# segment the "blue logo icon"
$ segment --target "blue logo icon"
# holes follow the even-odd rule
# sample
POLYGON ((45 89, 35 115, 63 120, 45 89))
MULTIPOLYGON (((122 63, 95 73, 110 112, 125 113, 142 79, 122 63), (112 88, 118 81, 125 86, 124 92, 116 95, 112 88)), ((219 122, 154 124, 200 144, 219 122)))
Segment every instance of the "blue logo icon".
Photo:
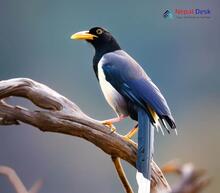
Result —
POLYGON ((171 11, 167 10, 163 13, 163 17, 166 18, 173 19, 173 15, 171 11))

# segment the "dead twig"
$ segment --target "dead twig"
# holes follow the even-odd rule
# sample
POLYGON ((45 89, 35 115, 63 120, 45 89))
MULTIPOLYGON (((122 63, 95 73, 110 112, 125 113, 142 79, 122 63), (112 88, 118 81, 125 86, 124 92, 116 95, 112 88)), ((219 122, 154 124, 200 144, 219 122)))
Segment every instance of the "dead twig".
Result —
POLYGON ((17 193, 38 193, 38 192, 42 186, 42 180, 39 180, 36 182, 35 183, 29 191, 26 188, 21 180, 18 176, 16 172, 11 168, 6 166, 0 166, 0 173, 1 175, 5 175, 7 177, 17 193))
POLYGON ((176 161, 172 161, 163 166, 161 170, 165 173, 163 174, 170 174, 175 173, 179 175, 180 176, 180 180, 178 184, 175 185, 172 189, 171 193, 197 193, 199 192, 210 183, 211 180, 210 177, 206 176, 206 172, 203 170, 199 169, 195 169, 195 168, 192 163, 187 163, 182 165, 180 164, 176 161))
POLYGON ((121 164, 120 158, 116 157, 112 157, 112 160, 114 164, 116 170, 120 180, 121 180, 122 183, 126 192, 129 193, 134 193, 130 184, 127 178, 123 168, 121 164))

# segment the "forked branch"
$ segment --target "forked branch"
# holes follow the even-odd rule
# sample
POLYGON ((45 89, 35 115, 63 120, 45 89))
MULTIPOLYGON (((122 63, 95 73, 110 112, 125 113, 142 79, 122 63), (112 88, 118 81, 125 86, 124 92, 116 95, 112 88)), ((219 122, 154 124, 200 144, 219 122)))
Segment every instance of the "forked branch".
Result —
POLYGON ((23 183, 14 170, 14 169, 11 168, 6 166, 0 166, 0 175, 2 175, 6 176, 14 188, 17 193, 38 193, 40 189, 41 188, 43 183, 42 180, 40 180, 36 181, 29 191, 28 191, 23 183))

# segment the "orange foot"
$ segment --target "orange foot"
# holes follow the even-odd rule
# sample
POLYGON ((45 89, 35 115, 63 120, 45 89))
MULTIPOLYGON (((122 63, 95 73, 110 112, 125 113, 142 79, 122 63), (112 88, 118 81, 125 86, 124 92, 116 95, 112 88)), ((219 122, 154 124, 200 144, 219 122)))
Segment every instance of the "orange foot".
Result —
POLYGON ((110 128, 111 129, 111 133, 114 133, 116 131, 116 127, 112 124, 112 122, 107 121, 109 120, 103 120, 105 121, 101 121, 101 125, 102 124, 110 128))
POLYGON ((138 126, 135 126, 132 130, 122 137, 126 140, 127 141, 128 141, 136 134, 138 130, 138 126))
POLYGON ((126 115, 121 115, 118 117, 114 118, 102 121, 101 120, 101 124, 102 124, 109 127, 110 129, 111 127, 111 131, 112 133, 116 131, 116 129, 114 125, 112 124, 115 123, 116 123, 122 120, 128 116, 126 115))

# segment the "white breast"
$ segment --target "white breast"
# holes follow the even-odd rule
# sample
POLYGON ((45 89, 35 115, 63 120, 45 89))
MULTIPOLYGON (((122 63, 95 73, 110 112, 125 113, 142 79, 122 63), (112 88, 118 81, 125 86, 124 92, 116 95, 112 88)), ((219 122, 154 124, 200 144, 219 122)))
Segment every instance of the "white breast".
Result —
POLYGON ((128 115, 127 108, 126 102, 121 94, 107 81, 106 80, 104 72, 102 67, 105 62, 103 61, 105 61, 104 57, 99 61, 98 66, 98 73, 99 81, 101 88, 102 91, 106 100, 113 110, 119 115, 128 115))

